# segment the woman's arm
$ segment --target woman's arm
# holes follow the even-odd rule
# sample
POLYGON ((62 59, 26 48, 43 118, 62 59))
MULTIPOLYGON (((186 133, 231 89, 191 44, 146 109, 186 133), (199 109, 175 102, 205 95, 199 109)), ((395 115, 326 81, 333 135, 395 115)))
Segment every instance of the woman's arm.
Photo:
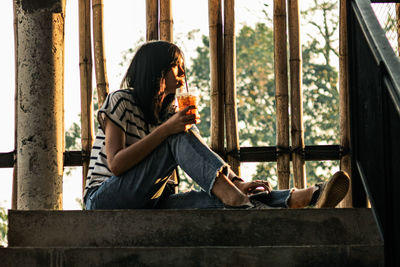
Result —
POLYGON ((125 134, 122 129, 110 120, 105 119, 105 134, 106 138, 105 142, 108 164, 112 173, 117 176, 122 174, 140 162, 162 143, 168 136, 184 131, 186 125, 196 123, 195 115, 186 115, 186 113, 189 109, 193 109, 193 106, 185 108, 184 110, 178 112, 165 122, 155 129, 148 135, 127 147, 125 147, 125 134))

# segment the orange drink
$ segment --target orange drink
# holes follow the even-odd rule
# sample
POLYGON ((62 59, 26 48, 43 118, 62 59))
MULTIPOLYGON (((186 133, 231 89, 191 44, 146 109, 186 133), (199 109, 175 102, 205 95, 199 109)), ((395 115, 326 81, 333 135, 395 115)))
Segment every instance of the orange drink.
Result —
POLYGON ((192 114, 196 115, 197 113, 197 96, 195 95, 181 95, 177 97, 179 109, 180 111, 188 106, 196 106, 196 108, 194 109, 189 110, 187 113, 187 115, 192 114))
POLYGON ((179 110, 181 110, 187 107, 188 106, 195 106, 195 108, 188 111, 187 115, 191 114, 196 115, 196 118, 199 118, 199 116, 197 108, 198 95, 197 90, 192 88, 187 91, 186 90, 185 88, 179 88, 177 91, 176 95, 178 103, 179 110))

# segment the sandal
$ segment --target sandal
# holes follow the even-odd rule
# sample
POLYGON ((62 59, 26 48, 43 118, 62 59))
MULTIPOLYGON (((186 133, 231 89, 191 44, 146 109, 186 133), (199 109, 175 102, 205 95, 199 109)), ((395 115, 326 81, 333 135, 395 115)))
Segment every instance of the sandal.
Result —
POLYGON ((337 171, 327 182, 316 184, 317 190, 313 194, 309 205, 318 208, 333 208, 340 203, 346 195, 349 188, 350 179, 347 173, 342 171, 337 171))

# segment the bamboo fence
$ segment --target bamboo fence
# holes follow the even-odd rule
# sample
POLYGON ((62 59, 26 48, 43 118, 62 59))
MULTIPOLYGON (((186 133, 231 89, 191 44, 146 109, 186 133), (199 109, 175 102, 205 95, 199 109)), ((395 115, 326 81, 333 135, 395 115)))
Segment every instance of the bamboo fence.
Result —
MULTIPOLYGON (((224 130, 226 129, 227 152, 239 151, 239 145, 236 98, 236 72, 235 19, 234 0, 224 0, 224 25, 222 21, 222 0, 208 0, 209 22, 211 89, 211 148, 219 154, 224 154, 224 130)), ((286 0, 274 0, 274 47, 277 131, 277 151, 278 185, 280 189, 289 188, 290 169, 288 81, 287 69, 286 0)), ((299 15, 298 0, 288 1, 290 57, 291 119, 291 129, 292 143, 295 153, 292 154, 295 187, 304 188, 306 184, 304 159, 301 153, 304 149, 304 134, 302 116, 301 61, 299 15)), ((90 0, 79 0, 79 39, 80 56, 79 61, 81 81, 82 147, 84 155, 89 155, 93 140, 92 70, 90 19, 90 0)), ((340 126, 341 146, 347 151, 351 149, 350 134, 347 64, 347 33, 346 0, 340 0, 340 39, 339 59, 340 69, 339 76, 340 98, 340 126)), ((96 81, 98 93, 99 108, 102 105, 108 93, 108 86, 104 48, 103 25, 103 0, 92 0, 94 53, 96 81)), ((173 21, 171 5, 171 0, 146 0, 146 41, 155 40, 159 38, 173 43, 173 21)), ((350 157, 347 153, 341 159, 341 169, 351 174, 351 164, 350 157)), ((227 160, 233 170, 239 174, 241 162, 228 154, 227 160)), ((15 61, 17 58, 18 38, 16 8, 14 2, 15 61)), ((16 178, 17 168, 14 167, 12 208, 16 207, 17 183, 16 178)), ((396 4, 399 45, 400 48, 400 4, 396 4)), ((344 207, 351 207, 351 191, 342 203, 344 207)), ((83 178, 87 175, 89 161, 85 160, 83 164, 83 178)), ((15 106, 17 106, 17 91, 15 97, 15 106)), ((19 120, 15 115, 15 124, 19 120)), ((15 152, 17 149, 17 142, 15 142, 15 152)), ((18 75, 16 70, 16 85, 18 75)))
MULTIPOLYGON (((346 0, 340 0, 339 15, 339 63, 339 83, 340 121, 340 143, 342 147, 345 151, 349 151, 351 149, 350 132, 350 118, 349 114, 350 110, 349 103, 349 91, 348 68, 348 56, 347 33, 347 21, 346 0)), ((351 176, 351 158, 350 154, 346 154, 341 157, 340 164, 340 169, 347 172, 351 176)), ((350 183, 350 188, 348 193, 345 198, 340 205, 342 207, 352 207, 351 181, 350 183)))
MULTIPOLYGON (((227 151, 239 151, 238 120, 236 100, 236 61, 235 28, 235 12, 234 8, 235 4, 235 0, 225 0, 224 3, 224 64, 225 76, 224 80, 225 90, 225 107, 227 151)), ((240 162, 233 157, 228 155, 227 160, 233 171, 238 175, 240 175, 240 162)))
POLYGON ((154 40, 158 40, 158 0, 146 0, 146 40, 149 41, 154 40))
MULTIPOLYGON (((159 25, 160 31, 160 39, 163 40, 170 42, 173 42, 173 20, 172 11, 171 0, 160 0, 159 6, 160 12, 160 21, 159 25)), ((175 169, 170 179, 172 179, 173 180, 175 184, 179 184, 178 174, 177 173, 177 169, 175 169)), ((175 193, 178 193, 178 187, 175 187, 175 193)))
POLYGON ((14 37, 14 48, 15 70, 15 86, 14 109, 14 130, 14 154, 13 175, 12 192, 11 209, 17 209, 17 205, 18 193, 17 191, 18 187, 18 181, 17 177, 18 171, 17 164, 16 159, 17 161, 16 155, 18 147, 17 146, 18 142, 17 133, 18 118, 17 114, 18 96, 18 23, 16 1, 18 0, 13 0, 13 15, 14 37))
POLYGON ((90 0, 79 0, 79 57, 80 79, 81 103, 81 143, 84 157, 82 167, 83 180, 82 181, 82 188, 84 191, 89 164, 89 159, 85 156, 90 154, 91 148, 93 144, 93 112, 92 89, 92 71, 91 28, 90 21, 91 17, 90 0))
POLYGON ((274 71, 275 75, 276 101, 276 114, 277 136, 277 144, 278 154, 277 161, 278 185, 279 189, 289 189, 290 169, 289 138, 289 125, 288 102, 288 88, 287 65, 287 55, 286 24, 286 7, 285 0, 274 0, 273 12, 274 44, 274 57, 275 67, 274 71))
POLYGON ((222 21, 222 5, 221 0, 208 0, 209 24, 210 52, 210 64, 211 86, 211 91, 210 95, 211 99, 211 147, 213 150, 221 155, 224 153, 224 106, 223 99, 224 101, 223 82, 224 75, 223 66, 223 44, 222 21))
POLYGON ((106 64, 105 52, 104 43, 104 19, 103 8, 104 10, 103 0, 93 0, 93 6, 92 4, 93 14, 93 29, 94 51, 95 66, 96 82, 96 86, 98 94, 98 105, 100 109, 105 100, 108 94, 109 90, 109 86, 107 77, 106 64))
POLYGON ((160 0, 160 39, 163 40, 170 42, 173 42, 173 21, 171 4, 171 0, 160 0))
POLYGON ((290 57, 290 87, 291 119, 291 137, 293 150, 292 157, 294 184, 296 188, 306 188, 305 162, 302 153, 304 149, 303 111, 302 96, 302 68, 300 35, 299 12, 299 5, 298 0, 288 1, 289 33, 290 57))

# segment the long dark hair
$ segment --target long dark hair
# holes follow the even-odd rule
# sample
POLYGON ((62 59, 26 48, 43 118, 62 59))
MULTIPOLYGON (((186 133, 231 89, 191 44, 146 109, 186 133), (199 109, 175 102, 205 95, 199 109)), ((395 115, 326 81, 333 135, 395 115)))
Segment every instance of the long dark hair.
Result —
POLYGON ((155 124, 160 123, 160 116, 166 105, 165 104, 166 101, 172 102, 173 98, 169 97, 164 100, 164 104, 161 102, 163 97, 160 93, 160 80, 165 77, 166 73, 177 63, 180 57, 183 57, 182 51, 174 44, 164 41, 151 41, 144 44, 137 50, 123 79, 121 84, 121 88, 131 88, 133 96, 137 99, 137 103, 144 113, 144 118, 148 123, 155 124))

